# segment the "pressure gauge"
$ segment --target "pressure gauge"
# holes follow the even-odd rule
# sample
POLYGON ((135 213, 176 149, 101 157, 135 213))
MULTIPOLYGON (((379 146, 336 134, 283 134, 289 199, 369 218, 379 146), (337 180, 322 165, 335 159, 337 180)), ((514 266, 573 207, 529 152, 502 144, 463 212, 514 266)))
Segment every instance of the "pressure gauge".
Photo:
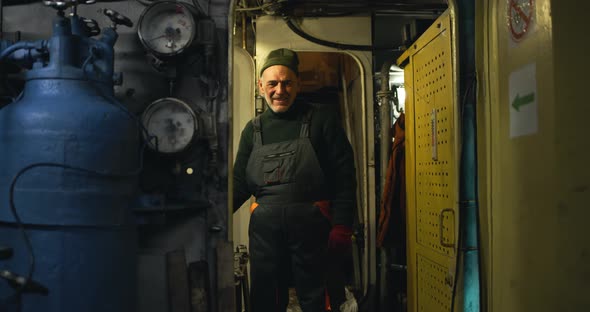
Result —
POLYGON ((197 31, 197 23, 194 12, 197 10, 186 3, 167 1, 158 1, 149 6, 142 14, 138 22, 138 35, 140 40, 146 49, 158 56, 168 57, 177 55, 189 48, 195 39, 197 31))
POLYGON ((149 134, 157 138, 157 142, 152 137, 149 146, 153 148, 157 147, 157 152, 168 153, 176 153, 184 150, 191 144, 197 133, 198 127, 198 121, 194 112, 187 103, 175 98, 162 98, 148 105, 142 116, 142 121, 149 134))

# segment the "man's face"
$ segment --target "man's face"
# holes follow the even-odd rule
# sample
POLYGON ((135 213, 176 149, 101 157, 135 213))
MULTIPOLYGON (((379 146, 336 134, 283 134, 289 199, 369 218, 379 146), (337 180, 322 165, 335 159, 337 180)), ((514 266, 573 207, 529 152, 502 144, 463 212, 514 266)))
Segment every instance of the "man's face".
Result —
POLYGON ((259 81, 259 88, 272 111, 276 113, 286 112, 293 103, 300 88, 298 77, 292 70, 285 66, 281 65, 275 65, 265 69, 259 81))

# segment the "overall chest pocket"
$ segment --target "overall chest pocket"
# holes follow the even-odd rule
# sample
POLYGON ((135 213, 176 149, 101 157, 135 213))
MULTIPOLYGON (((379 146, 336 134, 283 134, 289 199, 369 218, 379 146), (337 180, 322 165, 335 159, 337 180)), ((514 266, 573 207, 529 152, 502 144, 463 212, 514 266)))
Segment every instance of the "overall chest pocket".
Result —
POLYGON ((270 154, 264 156, 262 161, 263 177, 264 183, 267 185, 274 185, 278 184, 289 183, 294 180, 295 170, 295 161, 296 155, 295 151, 287 151, 278 153, 270 154))

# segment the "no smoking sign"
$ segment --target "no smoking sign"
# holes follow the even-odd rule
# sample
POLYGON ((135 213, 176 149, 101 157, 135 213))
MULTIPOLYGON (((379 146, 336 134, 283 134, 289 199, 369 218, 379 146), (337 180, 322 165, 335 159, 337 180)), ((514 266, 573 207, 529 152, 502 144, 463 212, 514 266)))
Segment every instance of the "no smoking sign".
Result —
POLYGON ((534 0, 508 0, 509 2, 508 10, 509 20, 509 25, 511 33, 512 38, 516 41, 522 40, 525 35, 531 30, 534 16, 534 0))

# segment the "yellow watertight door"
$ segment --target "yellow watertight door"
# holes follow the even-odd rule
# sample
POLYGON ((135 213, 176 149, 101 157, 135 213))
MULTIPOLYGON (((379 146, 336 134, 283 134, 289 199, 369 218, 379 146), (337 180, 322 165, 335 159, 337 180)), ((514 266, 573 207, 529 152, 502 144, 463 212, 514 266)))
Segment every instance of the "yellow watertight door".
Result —
POLYGON ((458 214, 458 126, 457 101, 455 95, 455 69, 452 25, 450 11, 446 11, 399 59, 398 63, 405 69, 405 87, 407 92, 406 107, 407 160, 408 224, 408 311, 430 312, 450 311, 455 272, 458 214))

